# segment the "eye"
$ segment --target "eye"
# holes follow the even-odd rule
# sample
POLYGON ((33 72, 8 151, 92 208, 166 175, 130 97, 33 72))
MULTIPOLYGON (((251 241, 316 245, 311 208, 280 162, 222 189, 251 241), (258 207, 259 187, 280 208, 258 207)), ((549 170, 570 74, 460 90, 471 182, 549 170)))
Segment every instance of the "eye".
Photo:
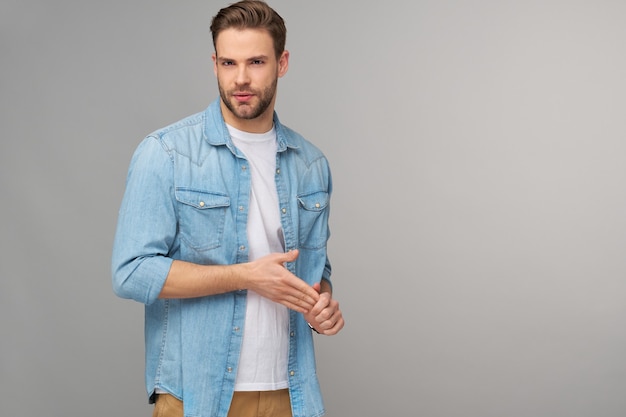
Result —
POLYGON ((222 66, 230 66, 234 65, 234 62, 232 61, 222 61, 222 66))
POLYGON ((265 62, 264 61, 260 59, 257 59, 250 62, 254 65, 261 65, 265 62))

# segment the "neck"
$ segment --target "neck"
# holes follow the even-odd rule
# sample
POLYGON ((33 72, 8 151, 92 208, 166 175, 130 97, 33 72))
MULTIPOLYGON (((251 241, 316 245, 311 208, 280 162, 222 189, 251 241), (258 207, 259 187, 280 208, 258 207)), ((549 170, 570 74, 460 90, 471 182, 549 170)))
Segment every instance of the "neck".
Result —
POLYGON ((225 122, 238 130, 250 133, 264 133, 270 131, 273 125, 273 106, 271 106, 261 115, 253 119, 243 119, 236 116, 225 106, 222 100, 220 100, 221 111, 225 122))

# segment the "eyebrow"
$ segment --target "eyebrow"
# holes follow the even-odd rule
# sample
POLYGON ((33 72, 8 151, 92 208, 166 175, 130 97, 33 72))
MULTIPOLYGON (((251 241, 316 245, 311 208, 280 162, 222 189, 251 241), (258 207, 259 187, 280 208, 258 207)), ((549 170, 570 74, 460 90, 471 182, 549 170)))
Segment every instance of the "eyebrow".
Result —
MULTIPOLYGON (((245 59, 245 61, 265 60, 268 60, 268 56, 264 55, 260 55, 251 57, 245 59)), ((229 61, 236 62, 237 60, 230 58, 226 57, 222 57, 218 56, 217 58, 219 62, 229 61)))

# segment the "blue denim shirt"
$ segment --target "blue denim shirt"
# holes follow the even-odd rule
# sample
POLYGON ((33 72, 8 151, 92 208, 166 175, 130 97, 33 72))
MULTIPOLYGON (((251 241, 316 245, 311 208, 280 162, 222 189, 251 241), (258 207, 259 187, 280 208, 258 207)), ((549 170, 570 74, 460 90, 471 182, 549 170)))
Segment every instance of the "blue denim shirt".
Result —
MULTIPOLYGON (((246 290, 190 299, 158 299, 173 260, 177 259, 206 265, 239 263, 248 261, 247 212, 250 194, 250 172, 246 158, 231 142, 217 99, 207 109, 151 134, 141 142, 132 158, 120 211, 113 250, 112 267, 114 292, 120 297, 133 299, 145 304, 146 384, 148 395, 152 395, 158 387, 183 400, 186 417, 226 417, 232 398, 242 339, 246 306, 246 290)), ((287 265, 289 270, 310 284, 329 278, 331 270, 327 255, 329 200, 332 186, 328 161, 321 152, 297 133, 282 125, 274 113, 278 152, 275 178, 286 250, 298 248, 301 253, 296 261, 287 265)), ((302 314, 290 310, 289 387, 294 417, 311 417, 324 415, 324 409, 316 371, 312 334, 302 314)))

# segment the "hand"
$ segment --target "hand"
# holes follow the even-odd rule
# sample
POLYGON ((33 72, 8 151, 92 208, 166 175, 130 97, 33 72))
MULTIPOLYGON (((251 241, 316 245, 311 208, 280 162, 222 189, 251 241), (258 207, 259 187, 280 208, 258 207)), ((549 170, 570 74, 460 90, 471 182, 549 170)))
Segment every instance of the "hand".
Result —
POLYGON ((299 254, 297 250, 293 250, 286 253, 274 253, 258 259, 248 264, 248 282, 246 288, 253 290, 260 295, 273 301, 281 304, 297 312, 306 313, 313 309, 320 297, 318 292, 304 281, 293 274, 285 267, 285 263, 292 262, 296 260, 299 254))
POLYGON ((314 327, 320 334, 329 335, 335 335, 342 329, 345 323, 340 309, 338 301, 334 299, 329 291, 319 292, 321 291, 321 284, 315 283, 312 288, 319 293, 319 299, 315 305, 309 312, 304 314, 304 316, 308 323, 314 327))

